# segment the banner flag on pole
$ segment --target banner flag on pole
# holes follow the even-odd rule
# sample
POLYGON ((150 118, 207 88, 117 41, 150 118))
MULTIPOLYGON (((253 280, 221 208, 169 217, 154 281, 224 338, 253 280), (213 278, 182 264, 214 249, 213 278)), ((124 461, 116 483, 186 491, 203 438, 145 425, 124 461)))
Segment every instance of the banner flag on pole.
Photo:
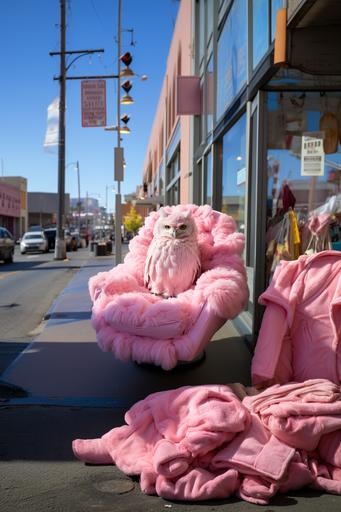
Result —
POLYGON ((59 97, 56 97, 50 104, 47 109, 47 126, 44 143, 43 145, 46 151, 50 151, 56 146, 58 146, 59 128, 59 97))

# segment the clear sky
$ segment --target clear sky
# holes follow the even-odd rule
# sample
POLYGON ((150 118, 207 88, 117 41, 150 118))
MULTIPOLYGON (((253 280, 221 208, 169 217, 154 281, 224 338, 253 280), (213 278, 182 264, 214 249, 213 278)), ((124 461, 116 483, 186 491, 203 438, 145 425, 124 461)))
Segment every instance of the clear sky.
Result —
MULTIPOLYGON (((49 154, 43 147, 46 129, 47 107, 59 93, 59 83, 52 78, 59 74, 59 57, 50 57, 49 51, 59 51, 59 0, 0 0, 0 55, 1 59, 0 106, 0 144, 1 172, 5 175, 19 175, 28 178, 28 191, 57 192, 57 150, 49 154)), ((126 162, 125 177, 122 189, 123 194, 135 191, 136 185, 141 183, 144 157, 166 67, 166 62, 179 4, 177 0, 122 0, 122 29, 134 29, 135 46, 131 46, 131 33, 123 31, 122 36, 122 53, 129 50, 133 57, 131 67, 136 73, 148 75, 148 80, 143 82, 136 77, 130 93, 136 102, 132 105, 122 107, 122 113, 130 115, 131 134, 122 136, 126 162)), ((89 196, 98 197, 101 205, 105 206, 106 186, 114 185, 113 172, 113 149, 116 144, 117 132, 108 132, 100 128, 81 128, 80 81, 68 80, 67 85, 66 142, 66 164, 79 160, 82 198, 88 192, 89 196)), ((68 0, 67 5, 67 50, 105 48, 105 54, 80 58, 70 69, 68 75, 116 74, 117 50, 115 39, 117 32, 117 0, 68 0)), ((116 80, 107 80, 107 125, 116 124, 116 80)), ((72 164, 66 168, 66 192, 77 198, 77 174, 72 164)), ((109 193, 108 210, 114 209, 114 198, 109 193)))

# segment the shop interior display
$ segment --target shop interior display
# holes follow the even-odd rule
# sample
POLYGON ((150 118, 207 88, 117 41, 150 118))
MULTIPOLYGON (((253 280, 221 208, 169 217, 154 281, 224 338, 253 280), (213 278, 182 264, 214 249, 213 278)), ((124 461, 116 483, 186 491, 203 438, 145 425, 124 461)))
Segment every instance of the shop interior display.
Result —
POLYGON ((304 254, 310 255, 320 251, 330 249, 337 250, 341 249, 341 126, 341 97, 338 92, 293 92, 269 93, 268 102, 269 117, 268 138, 268 183, 266 249, 267 281, 269 283, 280 260, 294 260, 304 254))

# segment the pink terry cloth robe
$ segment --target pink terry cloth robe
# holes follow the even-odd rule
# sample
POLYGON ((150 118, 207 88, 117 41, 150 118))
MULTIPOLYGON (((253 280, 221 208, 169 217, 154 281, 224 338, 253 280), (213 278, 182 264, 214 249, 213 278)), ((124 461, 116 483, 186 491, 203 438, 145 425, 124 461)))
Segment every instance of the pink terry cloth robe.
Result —
POLYGON ((227 468, 212 473, 208 468, 211 451, 231 440, 236 434, 244 429, 249 420, 249 413, 232 391, 227 386, 219 385, 193 387, 189 386, 169 391, 154 393, 134 405, 125 415, 126 425, 113 429, 98 439, 76 440, 72 443, 74 454, 82 461, 94 463, 113 462, 127 475, 141 475, 140 483, 142 491, 151 494, 157 493, 165 497, 177 499, 205 499, 209 497, 226 497, 234 493, 239 482, 237 471, 227 468))
POLYGON ((257 415, 265 427, 278 439, 290 446, 309 451, 315 450, 322 436, 331 432, 341 429, 341 399, 340 386, 324 379, 313 379, 300 383, 291 383, 284 385, 275 385, 254 396, 248 396, 243 399, 243 403, 250 412, 257 415))
POLYGON ((252 377, 254 385, 267 385, 275 383, 300 382, 310 379, 321 378, 340 384, 341 377, 341 252, 328 250, 309 256, 301 256, 296 261, 282 261, 277 268, 269 286, 258 301, 266 307, 252 362, 252 377))
POLYGON ((341 411, 340 386, 323 379, 313 379, 302 383, 290 383, 286 385, 275 385, 257 394, 248 395, 241 401, 228 386, 217 385, 186 387, 152 394, 134 405, 125 415, 126 425, 113 429, 98 439, 78 439, 73 442, 74 453, 81 460, 94 463, 114 463, 127 475, 139 475, 141 490, 148 494, 156 494, 166 499, 183 500, 199 500, 229 497, 234 494, 247 501, 257 504, 267 504, 274 494, 301 488, 306 485, 332 493, 341 494, 341 434, 341 411))

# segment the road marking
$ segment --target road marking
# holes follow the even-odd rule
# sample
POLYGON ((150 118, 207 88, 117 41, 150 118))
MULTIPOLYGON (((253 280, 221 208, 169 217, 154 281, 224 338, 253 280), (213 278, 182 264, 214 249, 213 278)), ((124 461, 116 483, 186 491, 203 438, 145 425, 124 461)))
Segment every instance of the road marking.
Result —
POLYGON ((15 274, 18 272, 14 271, 16 272, 10 272, 6 274, 2 275, 0 275, 0 280, 15 274))
POLYGON ((28 254, 27 259, 35 259, 39 257, 39 255, 29 255, 28 254))

